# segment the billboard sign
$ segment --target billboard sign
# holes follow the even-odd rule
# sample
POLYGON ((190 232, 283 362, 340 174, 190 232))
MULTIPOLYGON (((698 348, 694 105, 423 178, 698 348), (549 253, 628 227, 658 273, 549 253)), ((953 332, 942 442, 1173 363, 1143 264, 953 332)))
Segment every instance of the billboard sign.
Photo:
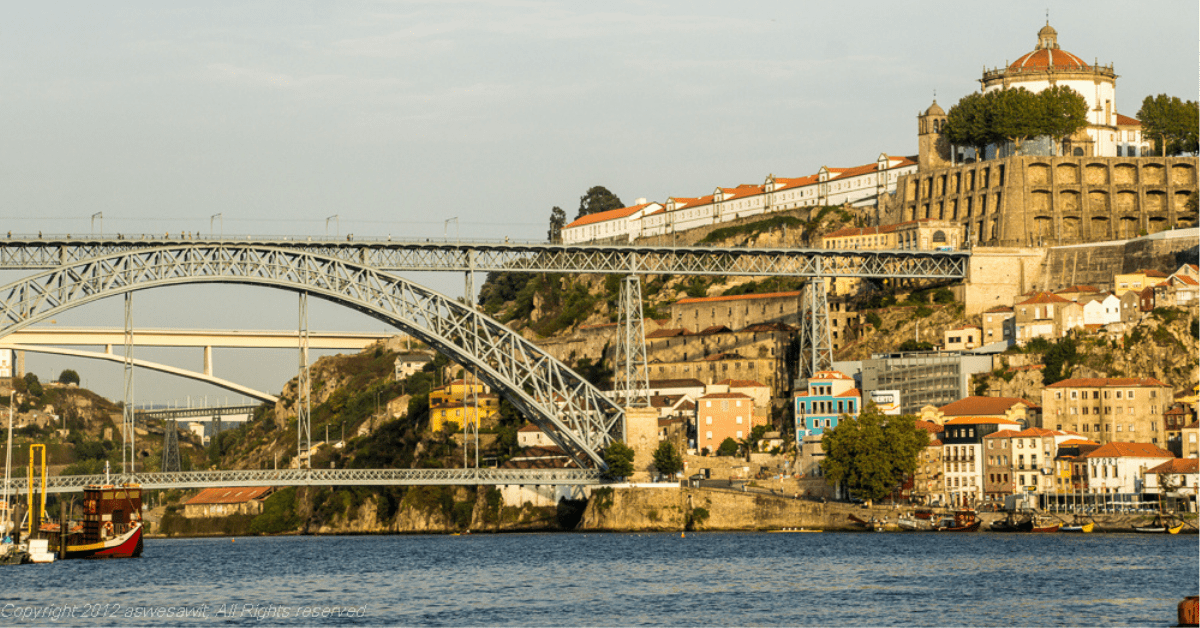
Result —
POLYGON ((877 390, 870 393, 870 401, 875 404, 880 412, 885 415, 901 415, 900 391, 896 390, 877 390))

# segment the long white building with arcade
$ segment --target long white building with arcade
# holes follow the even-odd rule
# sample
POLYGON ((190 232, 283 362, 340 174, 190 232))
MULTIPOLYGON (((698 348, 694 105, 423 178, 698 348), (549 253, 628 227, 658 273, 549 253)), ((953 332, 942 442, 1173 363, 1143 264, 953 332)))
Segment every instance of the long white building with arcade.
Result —
POLYGON ((793 178, 768 175, 763 184, 744 184, 733 187, 717 187, 708 195, 697 197, 669 197, 664 204, 640 199, 632 206, 583 216, 565 226, 562 232, 563 243, 570 244, 597 242, 630 242, 643 237, 661 236, 747 217, 810 206, 841 205, 874 205, 880 195, 893 192, 900 176, 918 171, 916 157, 897 157, 881 154, 875 162, 851 168, 822 168, 815 174, 793 178))

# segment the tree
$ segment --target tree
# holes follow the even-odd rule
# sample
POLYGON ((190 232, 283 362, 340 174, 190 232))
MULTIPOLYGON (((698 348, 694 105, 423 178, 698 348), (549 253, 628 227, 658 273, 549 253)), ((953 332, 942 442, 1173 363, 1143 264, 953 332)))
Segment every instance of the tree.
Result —
POLYGON ((684 466, 683 460, 677 448, 669 441, 663 441, 653 453, 653 464, 660 475, 673 476, 683 470, 684 466))
POLYGON ((592 186, 580 199, 580 203, 578 213, 576 219, 591 214, 620 208, 624 206, 622 202, 618 197, 603 186, 592 186))
POLYGON ((731 437, 726 437, 721 443, 716 451, 716 455, 721 456, 733 456, 737 454, 738 448, 737 442, 731 437))
POLYGON ((566 215, 564 210, 555 205, 552 209, 549 221, 548 241, 553 244, 562 242, 562 230, 566 224, 566 215))
POLYGON ((1042 120, 1043 116, 1041 104, 1035 94, 1023 88, 994 90, 985 94, 984 100, 987 110, 988 125, 992 141, 998 143, 1002 138, 1012 142, 1015 148, 1019 149, 1023 141, 1041 134, 1043 127, 1042 120))
POLYGON ((1054 138, 1055 154, 1057 154, 1057 146, 1066 138, 1087 126, 1087 105, 1084 97, 1066 85, 1058 85, 1043 90, 1036 95, 1040 109, 1040 134, 1054 138))
POLYGON ((34 373, 27 373, 23 378, 26 390, 30 396, 37 398, 37 397, 41 397, 44 391, 39 379, 34 373))
POLYGON ((872 404, 856 417, 844 415, 836 427, 824 434, 821 446, 827 455, 820 465, 829 481, 843 484, 852 496, 875 501, 885 496, 915 471, 919 454, 929 442, 928 434, 915 426, 916 419, 913 415, 885 416, 872 404))
POLYGON ((634 450, 620 441, 615 441, 603 450, 603 458, 608 467, 604 474, 607 479, 617 479, 631 476, 634 471, 633 463, 634 457, 634 450))
POLYGON ((1197 126, 1200 122, 1200 105, 1195 101, 1183 101, 1177 97, 1170 97, 1165 94, 1160 94, 1154 97, 1146 96, 1137 114, 1142 126, 1142 134, 1156 142, 1155 150, 1161 155, 1188 153, 1197 153, 1200 149, 1197 126))
POLYGON ((983 95, 977 92, 964 97, 949 110, 943 130, 943 134, 950 143, 954 145, 973 147, 981 159, 985 148, 991 141, 990 127, 983 95))
POLYGON ((78 385, 81 381, 78 373, 71 369, 65 369, 60 374, 57 381, 62 384, 73 384, 78 385))

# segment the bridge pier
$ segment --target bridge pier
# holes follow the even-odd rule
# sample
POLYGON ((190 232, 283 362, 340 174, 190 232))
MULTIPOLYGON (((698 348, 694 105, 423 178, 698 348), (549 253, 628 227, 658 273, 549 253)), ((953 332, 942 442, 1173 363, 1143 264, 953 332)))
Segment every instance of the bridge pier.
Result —
POLYGON ((625 407, 625 419, 626 445, 634 450, 634 474, 629 479, 633 481, 650 481, 653 462, 653 452, 658 446, 658 411, 648 406, 625 407))

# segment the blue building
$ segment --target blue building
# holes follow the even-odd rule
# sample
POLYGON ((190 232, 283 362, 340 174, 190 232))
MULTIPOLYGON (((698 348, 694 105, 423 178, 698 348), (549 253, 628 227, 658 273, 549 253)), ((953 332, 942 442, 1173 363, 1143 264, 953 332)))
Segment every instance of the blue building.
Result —
POLYGON ((857 415, 861 409, 862 401, 861 392, 856 388, 855 379, 837 371, 820 371, 810 378, 800 382, 804 389, 796 392, 794 396, 796 428, 796 438, 798 443, 803 442, 806 436, 818 436, 837 426, 839 419, 842 415, 857 415))

